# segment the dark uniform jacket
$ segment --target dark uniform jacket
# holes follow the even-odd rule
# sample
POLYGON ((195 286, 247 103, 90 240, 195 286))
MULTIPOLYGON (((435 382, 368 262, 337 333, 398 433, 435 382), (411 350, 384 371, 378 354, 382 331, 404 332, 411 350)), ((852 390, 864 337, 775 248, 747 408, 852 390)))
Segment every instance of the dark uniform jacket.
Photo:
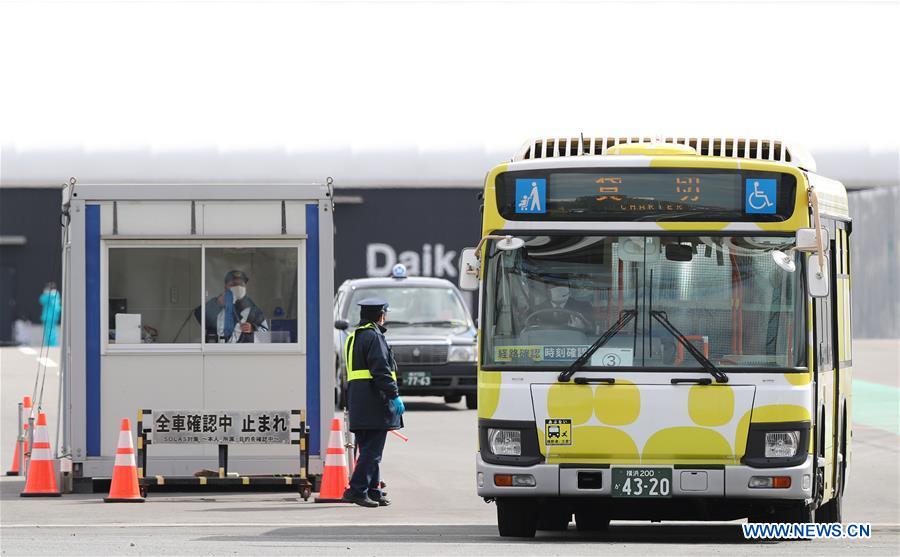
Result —
MULTIPOLYGON (((374 328, 361 329, 356 332, 353 350, 353 368, 358 369, 369 369, 373 379, 360 379, 348 381, 348 391, 349 427, 350 431, 363 430, 389 430, 402 428, 402 417, 395 411, 389 401, 399 395, 398 385, 391 375, 397 368, 391 351, 383 334, 385 329, 376 324, 374 328)), ((359 327, 368 323, 360 322, 359 327)))

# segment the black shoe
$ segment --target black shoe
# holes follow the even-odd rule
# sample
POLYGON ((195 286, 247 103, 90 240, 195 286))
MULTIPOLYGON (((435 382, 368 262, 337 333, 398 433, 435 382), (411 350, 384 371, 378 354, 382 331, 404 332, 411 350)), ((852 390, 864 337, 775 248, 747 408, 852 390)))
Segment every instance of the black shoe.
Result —
POLYGON ((374 495, 370 493, 368 496, 371 500, 376 502, 380 506, 389 506, 391 503, 390 499, 384 494, 380 493, 374 495))
POLYGON ((361 494, 354 492, 350 489, 347 489, 343 494, 342 501, 347 502, 354 503, 360 506, 370 508, 374 508, 379 506, 379 503, 370 499, 366 494, 361 494))

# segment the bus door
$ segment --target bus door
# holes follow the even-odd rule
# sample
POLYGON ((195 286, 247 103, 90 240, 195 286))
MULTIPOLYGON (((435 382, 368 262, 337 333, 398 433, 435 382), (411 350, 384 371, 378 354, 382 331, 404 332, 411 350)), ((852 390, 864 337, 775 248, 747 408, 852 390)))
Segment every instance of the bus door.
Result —
MULTIPOLYGON (((823 457, 825 462, 824 483, 821 487, 828 494, 834 486, 834 480, 837 445, 834 441, 838 414, 835 410, 839 395, 839 371, 837 310, 835 302, 836 284, 836 260, 835 221, 828 219, 822 219, 822 226, 827 230, 828 262, 830 278, 829 296, 814 299, 813 308, 815 370, 816 370, 815 453, 817 457, 823 457)), ((815 264, 815 254, 810 254, 807 264, 815 264)))
POLYGON ((834 238, 831 242, 831 276, 832 292, 830 296, 833 301, 832 313, 833 325, 833 356, 835 373, 833 405, 834 446, 833 455, 835 464, 832 475, 834 488, 839 492, 843 491, 844 473, 847 462, 847 442, 849 431, 849 414, 847 404, 852 376, 852 340, 850 322, 850 278, 849 228, 845 222, 835 221, 834 238))

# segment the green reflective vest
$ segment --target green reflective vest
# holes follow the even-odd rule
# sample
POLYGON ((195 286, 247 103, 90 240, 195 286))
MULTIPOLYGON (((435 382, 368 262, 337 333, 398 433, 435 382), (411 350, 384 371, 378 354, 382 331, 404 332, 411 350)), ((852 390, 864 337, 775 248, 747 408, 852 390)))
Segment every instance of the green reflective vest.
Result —
MULTIPOLYGON (((357 328, 349 334, 345 341, 344 347, 348 381, 361 380, 367 379, 369 380, 373 379, 372 375, 369 369, 355 369, 353 365, 353 356, 355 336, 358 331, 365 329, 375 329, 374 323, 367 323, 367 324, 357 328)), ((395 382, 397 380, 396 371, 391 370, 391 375, 395 382)))

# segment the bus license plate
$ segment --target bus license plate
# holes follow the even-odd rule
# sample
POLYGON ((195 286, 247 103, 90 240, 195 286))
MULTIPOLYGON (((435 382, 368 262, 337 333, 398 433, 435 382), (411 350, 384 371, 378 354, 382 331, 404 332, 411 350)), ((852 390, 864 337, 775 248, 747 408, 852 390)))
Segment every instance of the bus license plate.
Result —
POLYGON ((672 472, 671 468, 612 468, 612 497, 671 497, 672 472))
POLYGON ((431 385, 431 376, 429 371, 416 371, 414 372, 408 372, 405 374, 404 383, 407 386, 417 386, 426 387, 431 385))

